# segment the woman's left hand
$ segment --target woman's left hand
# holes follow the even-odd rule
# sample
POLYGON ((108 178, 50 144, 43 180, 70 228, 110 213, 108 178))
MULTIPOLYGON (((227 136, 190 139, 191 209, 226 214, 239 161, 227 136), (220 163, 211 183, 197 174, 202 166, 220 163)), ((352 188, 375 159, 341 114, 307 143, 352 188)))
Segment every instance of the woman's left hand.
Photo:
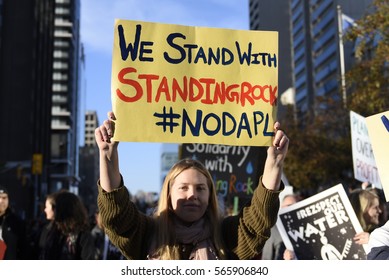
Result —
POLYGON ((269 147, 268 152, 268 157, 274 159, 276 165, 277 164, 283 164, 283 162, 286 156, 288 150, 289 144, 289 139, 286 134, 282 129, 281 131, 281 126, 279 122, 276 122, 274 125, 275 135, 273 141, 272 146, 269 147))
POLYGON ((281 126, 279 122, 275 122, 274 127, 275 133, 272 144, 267 151, 267 156, 264 169, 262 180, 263 185, 268 189, 273 190, 279 190, 280 186, 283 167, 284 161, 286 157, 289 145, 289 139, 283 130, 280 130, 281 126))

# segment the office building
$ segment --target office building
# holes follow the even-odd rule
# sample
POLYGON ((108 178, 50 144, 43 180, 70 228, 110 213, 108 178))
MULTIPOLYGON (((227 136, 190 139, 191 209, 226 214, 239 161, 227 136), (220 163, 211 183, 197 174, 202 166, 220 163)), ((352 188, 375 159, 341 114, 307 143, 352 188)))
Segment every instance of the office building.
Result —
POLYGON ((78 154, 79 90, 78 86, 80 46, 79 28, 80 4, 78 0, 0 0, 0 126, 4 129, 7 136, 2 138, 0 146, 0 183, 8 186, 14 207, 24 216, 36 216, 40 210, 38 206, 43 201, 46 194, 62 188, 77 191, 78 177, 78 154))
POLYGON ((297 115, 300 119, 305 116, 314 116, 315 112, 315 103, 316 97, 326 97, 343 102, 343 95, 341 83, 341 78, 343 74, 350 66, 352 62, 352 45, 348 44, 341 46, 339 41, 341 31, 339 27, 340 19, 338 12, 338 6, 341 12, 354 19, 358 19, 362 17, 371 1, 361 0, 331 0, 321 1, 291 0, 291 24, 293 51, 293 58, 292 60, 294 72, 294 85, 296 93, 296 103, 297 115), (347 55, 341 57, 341 48, 342 47, 347 55), (341 66, 344 64, 345 68, 342 72, 341 66))
POLYGON ((52 86, 51 137, 51 170, 49 178, 49 184, 52 190, 57 190, 63 188, 76 190, 79 179, 78 175, 79 129, 78 125, 80 120, 79 111, 80 96, 79 91, 80 33, 79 35, 80 23, 80 2, 77 0, 55 0, 54 23, 54 38, 52 86))
POLYGON ((343 95, 341 81, 342 74, 349 68, 353 61, 352 52, 353 44, 343 44, 344 56, 341 56, 341 47, 339 38, 339 15, 343 13, 354 19, 361 18, 372 1, 364 0, 304 0, 272 1, 250 0, 250 25, 251 29, 279 30, 280 46, 279 95, 289 88, 293 94, 296 117, 300 120, 315 114, 315 102, 319 96, 331 98, 343 102, 343 95), (287 54, 286 45, 290 48, 290 61, 286 61, 287 54), (283 67, 282 63, 291 63, 283 67), (285 76, 287 80, 283 83, 285 76))
POLYGON ((94 134, 95 130, 99 125, 99 123, 96 111, 88 111, 85 113, 84 130, 84 146, 80 147, 80 158, 79 162, 80 170, 80 182, 78 187, 79 191, 79 194, 91 215, 96 211, 97 207, 97 181, 99 178, 99 152, 95 138, 94 134))
POLYGON ((278 65, 279 69, 278 78, 278 92, 281 94, 289 89, 292 85, 291 52, 290 17, 289 1, 275 1, 249 0, 250 26, 250 30, 278 31, 279 51, 278 49, 278 65))

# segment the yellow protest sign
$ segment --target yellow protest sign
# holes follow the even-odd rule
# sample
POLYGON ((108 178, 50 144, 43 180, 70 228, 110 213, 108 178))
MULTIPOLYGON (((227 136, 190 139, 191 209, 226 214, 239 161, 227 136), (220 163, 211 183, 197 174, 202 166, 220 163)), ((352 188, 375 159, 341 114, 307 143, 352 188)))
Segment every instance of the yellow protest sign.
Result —
POLYGON ((371 143, 381 181, 381 184, 385 194, 386 201, 389 201, 389 159, 388 147, 389 139, 389 111, 373 115, 366 118, 366 122, 371 143))
POLYGON ((124 20, 115 20, 111 88, 112 108, 117 118, 114 141, 144 142, 201 143, 232 145, 269 146, 273 135, 273 126, 277 110, 278 84, 278 33, 271 31, 250 31, 187 26, 124 20))

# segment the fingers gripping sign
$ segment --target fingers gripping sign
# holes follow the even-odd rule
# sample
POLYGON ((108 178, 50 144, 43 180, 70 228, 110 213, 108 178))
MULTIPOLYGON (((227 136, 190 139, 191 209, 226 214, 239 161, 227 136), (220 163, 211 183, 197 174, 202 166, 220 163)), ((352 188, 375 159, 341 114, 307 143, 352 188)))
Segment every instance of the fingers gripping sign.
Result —
POLYGON ((273 142, 273 145, 277 151, 279 151, 285 155, 289 145, 289 138, 288 138, 283 130, 281 130, 281 127, 279 122, 276 122, 274 125, 275 134, 273 142))
POLYGON ((108 119, 103 122, 103 124, 95 129, 95 138, 99 148, 104 150, 108 148, 108 144, 112 144, 111 139, 114 135, 115 127, 115 120, 116 120, 115 116, 113 112, 109 112, 108 115, 108 119))

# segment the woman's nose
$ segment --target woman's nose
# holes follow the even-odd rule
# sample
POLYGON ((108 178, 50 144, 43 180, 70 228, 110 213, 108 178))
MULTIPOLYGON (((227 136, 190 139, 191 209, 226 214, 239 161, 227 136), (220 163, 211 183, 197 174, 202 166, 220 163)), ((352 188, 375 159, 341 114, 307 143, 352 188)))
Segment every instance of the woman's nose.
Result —
POLYGON ((196 192, 195 188, 189 188, 188 193, 188 199, 197 199, 197 190, 196 192))

